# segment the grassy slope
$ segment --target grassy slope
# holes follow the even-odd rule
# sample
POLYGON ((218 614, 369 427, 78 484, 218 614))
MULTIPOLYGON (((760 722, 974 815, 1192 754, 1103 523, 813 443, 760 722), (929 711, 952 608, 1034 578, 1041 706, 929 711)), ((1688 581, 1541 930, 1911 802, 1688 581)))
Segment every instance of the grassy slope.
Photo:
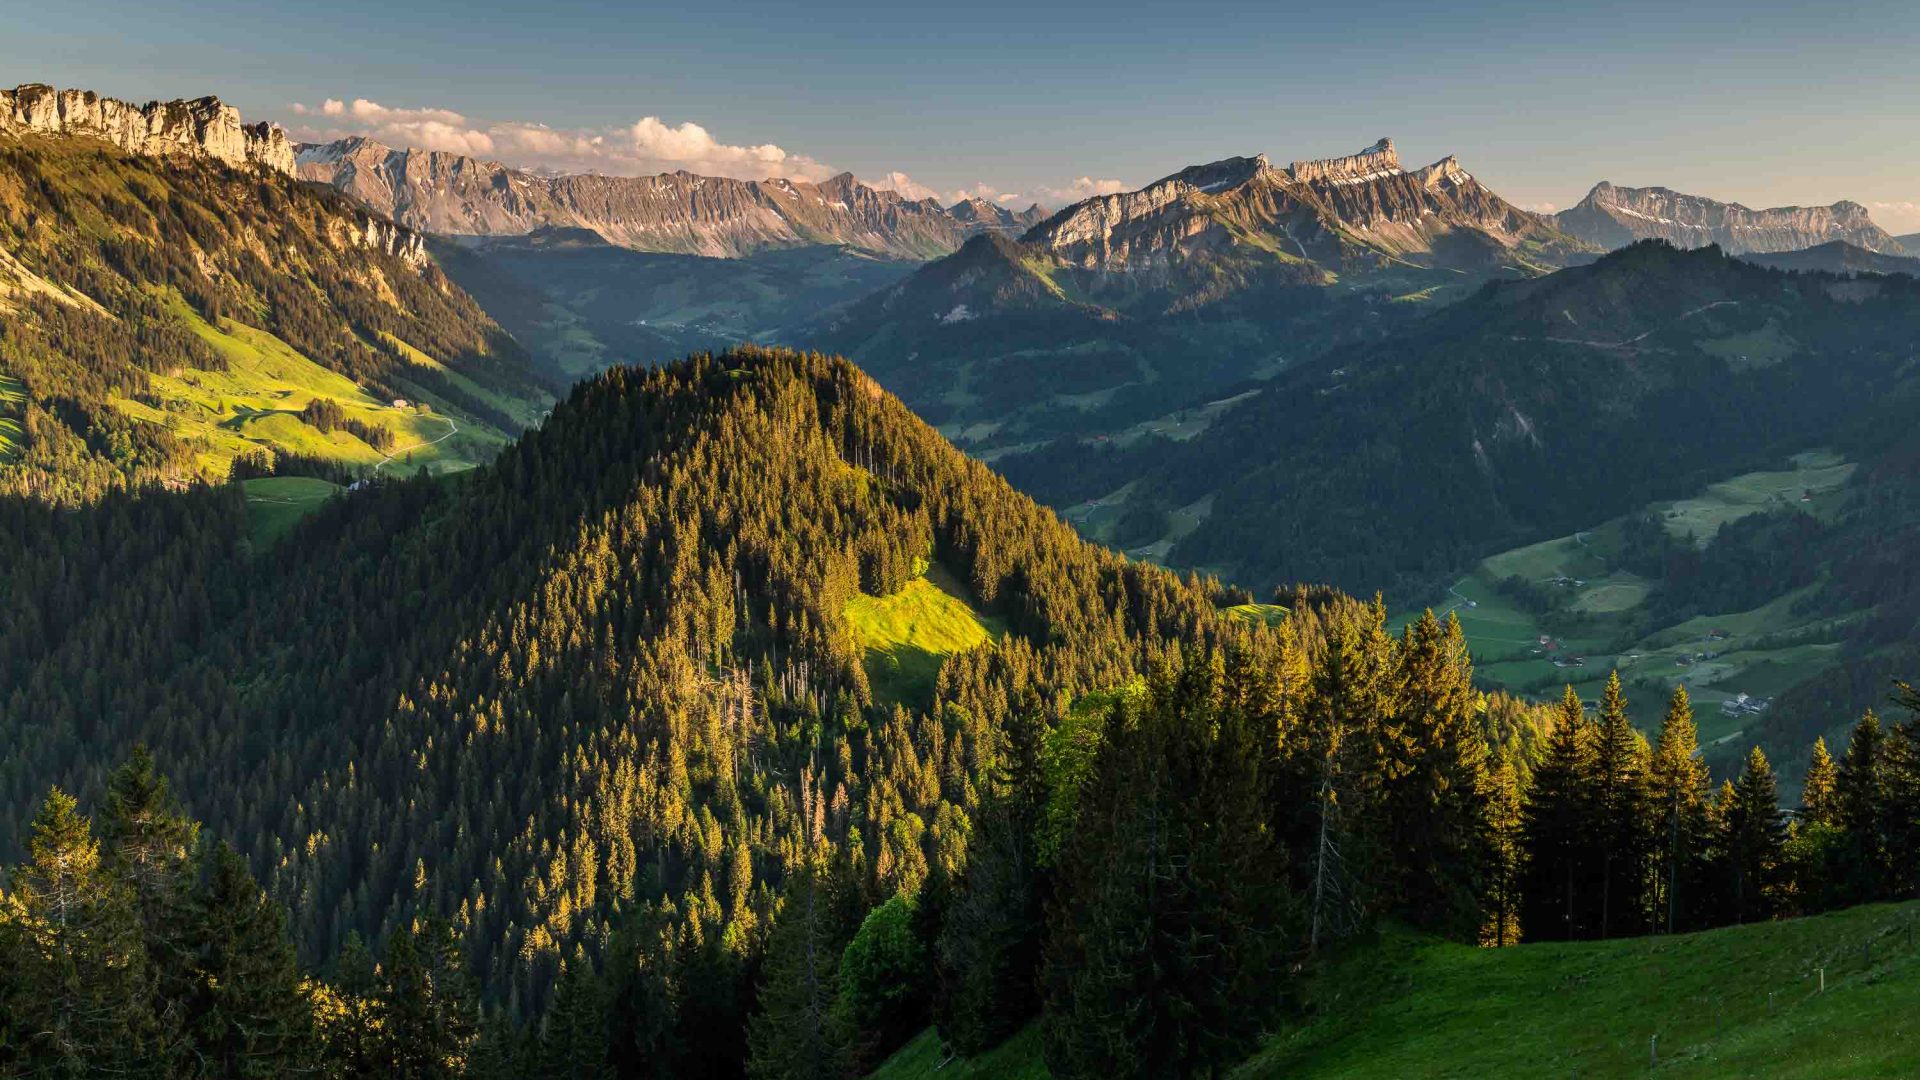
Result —
MULTIPOLYGON (((1920 1075, 1920 954, 1910 937, 1920 903, 1863 907, 1828 915, 1679 936, 1482 950, 1390 932, 1339 961, 1309 987, 1310 1016, 1280 1031, 1233 1074, 1239 1080, 1415 1080, 1419 1078, 1601 1078, 1652 1075, 1688 1078, 1734 1077, 1839 1080, 1920 1075), (1649 1042, 1658 1035, 1660 1064, 1649 1070, 1649 1042), (1820 968, 1826 968, 1826 993, 1818 993, 1820 968)), ((991 1055, 934 1071, 943 1058, 930 1031, 901 1050, 874 1074, 874 1080, 1045 1076, 1033 1028, 991 1055)))
POLYGON ((286 476, 254 479, 244 482, 250 536, 258 548, 272 543, 288 532, 303 518, 314 511, 341 489, 329 481, 306 477, 286 476))
MULTIPOLYGON (((227 360, 227 372, 186 368, 152 378, 153 391, 162 401, 161 409, 123 398, 114 405, 136 418, 163 425, 199 446, 200 467, 211 475, 222 476, 233 457, 259 447, 291 451, 358 466, 375 466, 385 455, 343 430, 324 433, 304 423, 297 414, 312 399, 331 399, 351 417, 395 432, 395 457, 410 459, 410 466, 445 471, 467 468, 492 457, 506 436, 465 422, 456 436, 435 442, 448 432, 448 420, 412 409, 398 410, 362 391, 352 380, 322 366, 268 332, 226 319, 216 328, 182 302, 173 307, 198 336, 227 360)), ((421 355, 423 360, 450 376, 455 374, 421 355)))
POLYGON ((924 577, 912 580, 901 591, 886 597, 858 596, 847 605, 846 616, 859 644, 865 649, 868 678, 875 695, 882 701, 921 701, 930 699, 939 665, 949 654, 976 647, 999 637, 1005 628, 999 619, 977 613, 968 599, 965 587, 944 568, 935 563, 924 577))

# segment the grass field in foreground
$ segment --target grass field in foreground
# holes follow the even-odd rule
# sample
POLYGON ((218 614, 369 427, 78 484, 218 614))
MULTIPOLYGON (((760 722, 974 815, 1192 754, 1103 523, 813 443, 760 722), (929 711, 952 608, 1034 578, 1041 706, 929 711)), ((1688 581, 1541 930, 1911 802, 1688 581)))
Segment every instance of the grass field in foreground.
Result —
POLYGON ((925 576, 908 582, 900 591, 884 598, 861 594, 847 604, 846 617, 858 643, 865 651, 865 664, 870 684, 877 698, 884 701, 925 701, 931 697, 939 664, 950 654, 982 645, 1004 633, 1004 624, 995 617, 979 615, 969 603, 965 587, 936 562, 925 576))
POLYGON ((250 536, 257 548, 269 545, 291 530, 300 520, 317 509, 341 489, 331 482, 307 477, 287 476, 252 479, 244 482, 250 536))
MULTIPOLYGON (((1308 985, 1309 1014, 1279 1030, 1231 1075, 1238 1080, 1435 1080, 1439 1078, 1520 1078, 1601 1080, 1649 1075, 1698 1080, 1733 1077, 1767 1080, 1862 1080, 1920 1075, 1920 953, 1911 937, 1920 903, 1868 906, 1821 916, 1676 936, 1482 950, 1392 931, 1356 948, 1308 985), (1650 1067, 1650 1044, 1657 1035, 1659 1062, 1650 1067)), ((909 1044, 874 1073, 874 1080, 927 1080, 1046 1077, 1036 1028, 980 1060, 946 1064, 930 1031, 909 1044)))

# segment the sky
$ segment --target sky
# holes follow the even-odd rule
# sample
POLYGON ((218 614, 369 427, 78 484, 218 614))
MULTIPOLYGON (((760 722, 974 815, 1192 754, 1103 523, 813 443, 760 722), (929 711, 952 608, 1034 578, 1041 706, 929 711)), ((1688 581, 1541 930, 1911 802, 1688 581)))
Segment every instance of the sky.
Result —
POLYGON ((1661 186, 1759 207, 1858 200, 1895 234, 1920 229, 1920 2, 1743 2, 1548 5, 1501 2, 1182 3, 1152 2, 911 4, 821 0, 792 3, 437 0, 0 0, 0 86, 39 81, 138 101, 215 95, 306 140, 367 133, 387 143, 458 150, 532 169, 640 174, 679 168, 718 176, 820 178, 842 171, 914 194, 1062 205, 1091 193, 1135 188, 1192 163, 1263 152, 1277 163, 1349 153, 1390 135, 1410 168, 1450 155, 1511 201, 1539 211, 1573 205, 1596 181, 1661 186))

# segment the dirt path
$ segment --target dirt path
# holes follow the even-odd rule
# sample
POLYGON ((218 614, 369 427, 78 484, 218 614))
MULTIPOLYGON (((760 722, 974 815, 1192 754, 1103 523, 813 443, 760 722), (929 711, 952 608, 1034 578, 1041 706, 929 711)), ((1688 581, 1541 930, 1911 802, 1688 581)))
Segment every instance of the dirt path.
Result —
POLYGON ((420 448, 434 446, 458 433, 457 425, 452 418, 443 416, 433 416, 427 418, 445 421, 449 426, 449 431, 436 439, 416 442, 405 447, 400 447, 390 452, 375 466, 373 471, 377 474, 380 469, 394 460, 398 455, 411 452, 420 448))
POLYGON ((1538 338, 1532 338, 1516 335, 1511 338, 1515 341, 1545 341, 1555 343, 1580 345, 1608 349, 1630 349, 1656 332, 1710 310, 1725 306, 1736 306, 1741 302, 1733 300, 1723 300, 1709 303, 1684 313, 1669 323, 1649 330, 1628 339, 1614 342, 1549 336, 1538 338))

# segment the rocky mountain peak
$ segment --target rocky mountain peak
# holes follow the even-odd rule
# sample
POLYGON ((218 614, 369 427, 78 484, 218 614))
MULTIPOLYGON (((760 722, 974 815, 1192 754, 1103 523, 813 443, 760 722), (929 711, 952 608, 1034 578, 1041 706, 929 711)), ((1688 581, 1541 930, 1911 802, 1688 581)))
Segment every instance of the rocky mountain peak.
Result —
POLYGON ((1354 154, 1333 158, 1294 162, 1287 170, 1288 179, 1302 183, 1329 183, 1338 184, 1357 183, 1401 174, 1402 170, 1392 139, 1383 137, 1370 146, 1354 154))
POLYGON ((282 129, 267 123, 243 124, 238 110, 212 97, 137 105, 79 89, 58 90, 46 84, 31 83, 0 91, 0 131, 87 136, 103 139, 131 153, 155 156, 187 155, 211 158, 238 167, 257 165, 290 176, 295 170, 294 149, 282 129))

